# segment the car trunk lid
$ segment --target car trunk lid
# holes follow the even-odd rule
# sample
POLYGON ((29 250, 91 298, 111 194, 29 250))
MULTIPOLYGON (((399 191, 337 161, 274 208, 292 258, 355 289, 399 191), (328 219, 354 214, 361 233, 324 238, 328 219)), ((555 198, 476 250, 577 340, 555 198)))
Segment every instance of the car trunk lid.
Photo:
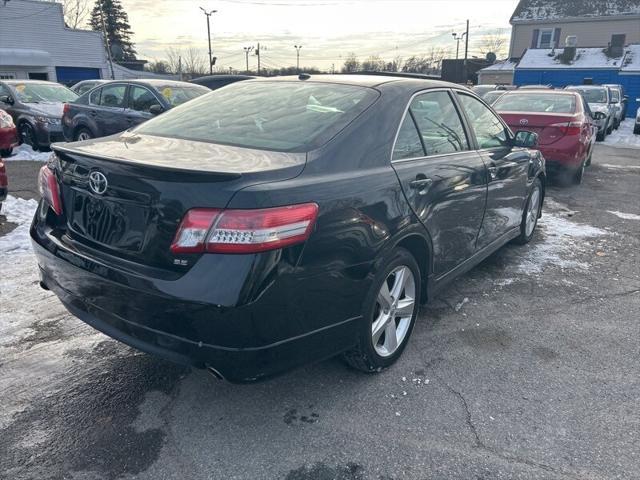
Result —
POLYGON ((519 130, 524 130, 533 132, 539 135, 539 145, 549 145, 554 143, 569 134, 574 133, 575 124, 578 120, 578 116, 569 114, 563 115, 553 114, 522 112, 510 112, 508 113, 500 112, 501 116, 514 131, 519 130))

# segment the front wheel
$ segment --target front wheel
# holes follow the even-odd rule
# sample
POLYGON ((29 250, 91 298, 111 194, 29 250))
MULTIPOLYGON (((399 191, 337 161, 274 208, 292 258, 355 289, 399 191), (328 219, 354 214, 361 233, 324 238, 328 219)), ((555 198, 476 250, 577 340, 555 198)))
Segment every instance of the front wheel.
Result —
POLYGON ((537 223, 542 205, 542 184, 539 178, 536 178, 533 183, 527 201, 522 217, 520 227, 520 235, 514 239, 514 242, 520 244, 526 244, 532 239, 537 223))
POLYGON ((36 136, 35 131, 31 125, 27 123, 23 123, 20 127, 19 131, 22 142, 31 146, 31 148, 35 151, 39 150, 39 145, 36 136))
POLYGON ((411 334, 419 308, 421 285, 420 270, 412 254, 402 248, 396 248, 391 253, 375 277, 364 303, 363 316, 358 334, 356 347, 344 353, 344 359, 352 367, 365 372, 378 372, 392 365, 401 355, 411 334))

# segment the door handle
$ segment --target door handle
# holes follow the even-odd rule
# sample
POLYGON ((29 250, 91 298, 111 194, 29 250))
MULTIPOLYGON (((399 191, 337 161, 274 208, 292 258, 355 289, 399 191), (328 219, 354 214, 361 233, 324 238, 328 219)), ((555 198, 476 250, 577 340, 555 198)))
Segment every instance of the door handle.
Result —
POLYGON ((414 180, 409 183, 409 187, 412 189, 418 190, 420 194, 424 194, 426 189, 433 183, 433 180, 422 175, 418 175, 415 180, 414 180))

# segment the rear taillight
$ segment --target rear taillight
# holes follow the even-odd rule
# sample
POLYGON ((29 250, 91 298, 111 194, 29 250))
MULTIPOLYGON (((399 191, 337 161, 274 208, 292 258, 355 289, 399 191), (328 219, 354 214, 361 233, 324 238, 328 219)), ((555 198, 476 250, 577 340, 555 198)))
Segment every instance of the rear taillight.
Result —
POLYGON ((38 184, 40 195, 50 206, 57 216, 62 214, 62 204, 57 180, 53 171, 46 165, 40 169, 38 177, 38 184))
POLYGON ((562 123, 557 123, 548 126, 550 127, 557 128, 564 136, 568 136, 579 135, 581 131, 582 125, 580 122, 564 122, 562 123))
POLYGON ((70 107, 71 106, 67 103, 64 103, 63 106, 63 115, 69 113, 70 107))
POLYGON ((245 210, 195 209, 189 210, 181 222, 171 247, 171 251, 176 254, 191 253, 256 253, 286 247, 303 242, 309 238, 317 217, 318 207, 315 203, 303 204, 281 207, 245 210))

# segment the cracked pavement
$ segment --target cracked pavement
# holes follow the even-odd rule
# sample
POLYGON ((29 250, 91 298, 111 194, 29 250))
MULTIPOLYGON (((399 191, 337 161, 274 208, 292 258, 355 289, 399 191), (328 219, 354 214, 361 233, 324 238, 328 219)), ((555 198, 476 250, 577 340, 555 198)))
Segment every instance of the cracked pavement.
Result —
MULTIPOLYGON (((70 316, 51 294, 40 289, 33 257, 28 252, 1 257, 0 300, 0 478, 4 480, 41 479, 275 479, 298 480, 423 479, 636 479, 640 470, 640 348, 640 220, 621 217, 610 212, 640 215, 640 151, 598 146, 582 187, 549 187, 543 220, 533 242, 525 247, 509 245, 458 280, 438 299, 423 308, 405 354, 393 368, 373 376, 350 370, 336 359, 310 365, 273 380, 253 385, 232 385, 218 381, 204 371, 192 371, 135 351, 104 336, 70 316)), ((15 196, 35 197, 36 162, 8 162, 7 168, 15 196)))

